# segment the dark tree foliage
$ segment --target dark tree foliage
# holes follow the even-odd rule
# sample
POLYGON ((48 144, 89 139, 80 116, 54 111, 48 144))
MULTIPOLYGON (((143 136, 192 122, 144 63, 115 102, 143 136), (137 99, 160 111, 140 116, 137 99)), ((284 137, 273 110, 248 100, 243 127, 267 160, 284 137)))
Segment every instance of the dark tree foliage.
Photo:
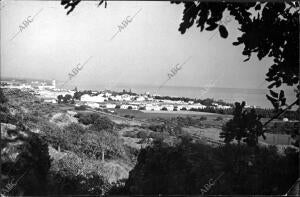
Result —
MULTIPOLYGON (((90 172, 87 176, 88 177, 81 175, 74 176, 72 173, 64 174, 61 172, 53 174, 50 175, 51 181, 49 184, 49 190, 48 195, 56 196, 61 195, 80 195, 84 196, 88 195, 99 196, 102 192, 102 188, 105 182, 105 181, 104 177, 100 176, 94 172, 90 172)), ((66 171, 68 170, 67 168, 66 171)))
POLYGON ((238 145, 242 141, 246 143, 250 146, 256 146, 258 143, 258 138, 259 136, 263 136, 265 138, 263 130, 263 126, 261 122, 260 123, 260 118, 256 113, 254 109, 251 109, 250 112, 246 110, 244 110, 245 102, 241 104, 237 102, 238 103, 235 103, 234 115, 233 119, 230 120, 223 126, 222 130, 223 130, 220 134, 220 138, 224 138, 224 143, 228 144, 234 140, 238 141, 238 145))
POLYGON ((0 88, 0 104, 6 103, 8 100, 5 96, 3 92, 2 88, 0 88))
MULTIPOLYGON (((183 34, 191 27, 195 24, 202 30, 212 31, 218 28, 222 38, 227 38, 228 34, 226 27, 222 24, 223 12, 228 11, 240 25, 239 29, 242 33, 233 44, 235 46, 244 44, 244 48, 242 54, 248 57, 243 61, 248 61, 253 53, 256 53, 259 60, 266 57, 273 57, 273 64, 266 75, 266 80, 271 83, 268 87, 271 93, 266 97, 272 102, 273 106, 277 109, 282 106, 286 105, 284 91, 277 93, 271 89, 274 87, 278 88, 283 84, 290 86, 296 85, 299 90, 299 2, 282 3, 276 2, 229 2, 224 1, 220 2, 184 2, 185 9, 184 9, 182 22, 178 30, 183 34)), ((182 2, 171 2, 178 4, 182 2)), ((296 98, 299 100, 299 93, 296 98)))
POLYGON ((74 117, 78 118, 78 121, 83 124, 86 125, 93 124, 96 120, 96 119, 100 117, 100 115, 96 113, 79 113, 74 116, 74 117))
POLYGON ((15 183, 18 179, 20 180, 13 189, 11 189, 7 195, 17 196, 24 195, 41 195, 46 192, 47 176, 50 166, 50 157, 48 151, 48 145, 41 139, 39 135, 33 133, 26 129, 24 131, 25 125, 21 131, 20 129, 22 125, 16 126, 16 130, 7 130, 5 129, 1 131, 1 135, 3 136, 1 140, 1 180, 5 186, 11 183, 15 183), (17 157, 14 159, 12 158, 17 157))
POLYGON ((57 98, 59 104, 62 103, 64 97, 62 95, 58 95, 57 98))
POLYGON ((63 99, 63 102, 66 103, 70 102, 72 98, 73 97, 69 94, 66 94, 63 99))
POLYGON ((92 95, 92 91, 90 90, 85 90, 83 91, 76 91, 73 96, 73 99, 80 100, 81 96, 85 94, 87 94, 92 95))
POLYGON ((91 129, 98 131, 104 130, 108 131, 112 131, 114 127, 114 122, 113 122, 108 118, 105 116, 101 116, 99 117, 94 121, 92 127, 91 125, 91 129))
POLYGON ((297 178, 298 166, 299 159, 295 150, 287 149, 284 156, 278 155, 275 147, 258 147, 254 153, 250 147, 244 145, 238 146, 236 145, 222 146, 214 148, 208 145, 193 143, 188 140, 182 140, 182 143, 175 146, 167 146, 162 143, 157 143, 152 147, 148 147, 140 151, 135 168, 131 172, 123 190, 126 194, 135 195, 151 195, 155 194, 172 195, 199 195, 206 184, 208 184, 210 179, 215 180, 220 174, 224 174, 205 195, 236 195, 257 194, 272 195, 285 194, 297 178), (237 152, 239 152, 240 160, 236 163, 237 152))
POLYGON ((57 98, 59 105, 61 103, 65 103, 66 104, 72 102, 70 103, 74 103, 74 101, 71 95, 69 94, 64 95, 66 96, 58 95, 57 98))

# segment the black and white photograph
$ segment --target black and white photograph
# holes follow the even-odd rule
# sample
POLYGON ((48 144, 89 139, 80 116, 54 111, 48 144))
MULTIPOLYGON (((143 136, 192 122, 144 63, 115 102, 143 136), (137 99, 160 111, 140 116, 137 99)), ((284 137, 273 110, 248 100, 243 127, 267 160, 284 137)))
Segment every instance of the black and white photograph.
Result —
POLYGON ((300 196, 299 150, 300 109, 299 104, 300 92, 299 69, 300 1, 267 0, 263 1, 203 0, 170 1, 62 0, 1 0, 0 68, 1 176, 0 189, 1 197, 18 196, 174 196, 300 196))

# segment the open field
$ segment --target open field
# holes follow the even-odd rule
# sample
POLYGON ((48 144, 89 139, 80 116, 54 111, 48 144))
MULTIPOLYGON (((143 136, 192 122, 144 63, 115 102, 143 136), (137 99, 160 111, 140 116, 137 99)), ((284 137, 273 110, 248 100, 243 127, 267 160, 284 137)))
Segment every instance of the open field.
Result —
POLYGON ((227 115, 212 113, 203 112, 183 111, 150 111, 140 110, 142 111, 137 110, 119 109, 115 109, 115 111, 118 115, 122 116, 129 115, 135 116, 135 118, 140 119, 162 118, 166 118, 183 117, 192 117, 199 118, 199 116, 204 116, 208 118, 209 119, 214 119, 218 117, 222 117, 223 119, 227 119, 232 117, 232 115, 227 115))

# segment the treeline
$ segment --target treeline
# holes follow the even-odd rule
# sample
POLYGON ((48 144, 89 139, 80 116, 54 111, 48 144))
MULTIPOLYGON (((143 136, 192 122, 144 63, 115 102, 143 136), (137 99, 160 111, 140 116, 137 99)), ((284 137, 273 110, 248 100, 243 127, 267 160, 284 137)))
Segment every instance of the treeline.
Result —
POLYGON ((202 100, 203 99, 195 99, 184 97, 179 97, 163 96, 154 96, 155 99, 160 100, 165 100, 178 101, 182 101, 186 102, 193 101, 195 103, 199 103, 206 106, 212 106, 213 103, 218 103, 216 104, 222 105, 233 106, 233 104, 225 102, 226 101, 220 100, 215 100, 211 98, 207 98, 202 100))
MULTIPOLYGON (((213 107, 205 107, 207 108, 199 109, 193 108, 188 111, 205 112, 222 114, 233 115, 234 109, 235 108, 225 109, 220 109, 213 107)), ((263 118, 271 118, 275 116, 276 114, 280 113, 280 111, 276 111, 273 109, 264 109, 256 108, 255 110, 257 115, 259 115, 263 118)), ((278 118, 287 118, 290 120, 300 120, 299 115, 300 115, 299 110, 295 111, 287 111, 282 115, 278 118)))

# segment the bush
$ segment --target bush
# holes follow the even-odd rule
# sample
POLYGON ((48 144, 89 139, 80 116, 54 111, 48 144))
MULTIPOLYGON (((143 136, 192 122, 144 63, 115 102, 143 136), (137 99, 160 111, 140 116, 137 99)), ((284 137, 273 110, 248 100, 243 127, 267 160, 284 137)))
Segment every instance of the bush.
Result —
POLYGON ((132 110, 132 106, 128 106, 128 109, 131 110, 132 110))
POLYGON ((99 119, 100 115, 97 113, 79 113, 74 116, 75 117, 79 119, 77 120, 81 123, 86 125, 93 124, 98 117, 99 119))
POLYGON ((79 107, 75 106, 75 110, 83 111, 87 109, 87 106, 83 105, 79 106, 77 106, 79 107))
POLYGON ((144 107, 139 107, 139 110, 146 110, 146 109, 145 105, 144 107))
POLYGON ((188 109, 184 107, 180 109, 183 111, 186 111, 188 109))
POLYGON ((132 119, 136 117, 133 115, 129 115, 127 114, 123 116, 126 118, 132 119))
POLYGON ((148 137, 149 133, 150 132, 144 131, 139 131, 136 136, 138 137, 136 138, 140 138, 144 139, 148 137))
POLYGON ((154 125, 151 124, 148 128, 153 131, 156 132, 163 132, 165 128, 165 126, 161 124, 155 124, 157 125, 153 124, 154 125))
POLYGON ((137 134, 135 132, 131 131, 128 131, 128 130, 124 132, 123 135, 124 137, 137 138, 137 134))
POLYGON ((223 118, 219 116, 214 120, 219 121, 223 120, 223 118))
POLYGON ((105 130, 112 131, 114 127, 114 124, 110 119, 105 116, 101 116, 97 118, 92 124, 91 129, 98 131, 105 130))
POLYGON ((151 132, 149 135, 149 137, 154 139, 156 141, 162 141, 168 137, 169 135, 167 133, 159 132, 151 132))
POLYGON ((176 126, 174 129, 174 135, 178 137, 179 136, 183 136, 188 134, 188 132, 183 130, 180 126, 176 126))
POLYGON ((199 120, 202 121, 208 120, 207 119, 207 117, 203 116, 201 116, 199 120))
POLYGON ((165 107, 164 107, 160 110, 164 111, 168 111, 169 110, 165 107))
POLYGON ((28 195, 29 196, 36 195, 40 196, 43 195, 46 189, 47 182, 47 177, 48 171, 50 167, 50 158, 48 150, 48 146, 46 142, 40 138, 40 136, 27 130, 19 130, 22 126, 15 127, 17 129, 8 128, 4 129, 1 123, 1 137, 2 135, 1 144, 1 176, 2 184, 8 186, 6 185, 17 182, 15 181, 21 177, 23 178, 14 186, 13 190, 9 192, 9 195, 14 196, 28 195), (2 178, 7 177, 6 180, 2 178), (11 136, 12 132, 14 136, 11 136), (8 133, 11 133, 9 136, 8 133))

